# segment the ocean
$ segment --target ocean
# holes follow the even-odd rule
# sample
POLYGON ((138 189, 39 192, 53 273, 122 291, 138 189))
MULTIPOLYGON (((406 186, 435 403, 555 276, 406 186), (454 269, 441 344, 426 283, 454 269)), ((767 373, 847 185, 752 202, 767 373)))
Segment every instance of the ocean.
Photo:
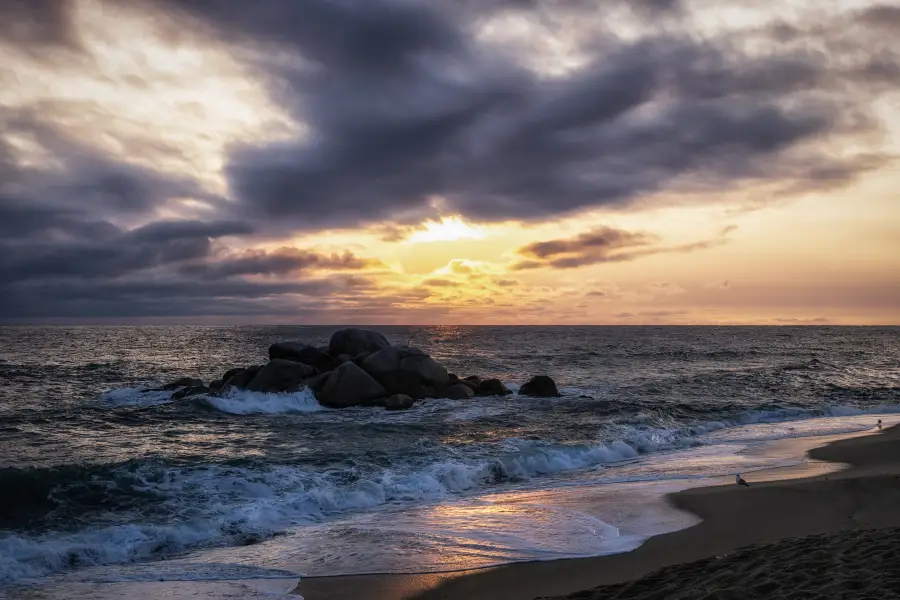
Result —
POLYGON ((419 346, 457 375, 497 376, 513 390, 533 375, 548 374, 559 384, 562 398, 507 397, 425 401, 404 412, 375 408, 325 409, 306 391, 290 394, 237 393, 172 401, 167 393, 141 391, 184 375, 214 380, 231 367, 264 363, 270 343, 292 340, 323 346, 338 327, 311 326, 0 327, 0 596, 39 598, 102 598, 135 595, 223 597, 271 596, 279 581, 289 590, 300 577, 363 573, 416 573, 462 569, 516 561, 599 555, 632 549, 652 535, 689 525, 692 518, 667 508, 662 495, 713 477, 797 462, 803 457, 773 457, 750 451, 769 440, 872 429, 875 415, 900 414, 900 328, 795 327, 377 327, 391 342, 419 346))

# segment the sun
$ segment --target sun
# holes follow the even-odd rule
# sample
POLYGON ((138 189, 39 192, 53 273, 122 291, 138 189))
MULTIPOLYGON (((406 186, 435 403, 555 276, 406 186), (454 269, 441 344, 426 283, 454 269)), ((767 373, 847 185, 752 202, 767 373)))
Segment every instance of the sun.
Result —
POLYGON ((422 223, 421 229, 416 230, 407 240, 414 243, 425 242, 450 241, 464 239, 480 239, 487 236, 483 228, 468 224, 459 216, 442 217, 439 222, 431 220, 422 223))

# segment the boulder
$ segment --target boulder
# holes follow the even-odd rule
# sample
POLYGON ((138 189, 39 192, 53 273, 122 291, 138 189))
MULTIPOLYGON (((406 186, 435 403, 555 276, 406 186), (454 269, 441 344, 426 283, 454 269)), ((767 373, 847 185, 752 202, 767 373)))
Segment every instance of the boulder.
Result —
POLYGON ((450 382, 446 369, 418 348, 393 346, 371 354, 363 361, 362 368, 377 380, 392 394, 406 394, 414 398, 433 397, 437 394, 434 390, 446 388, 450 382))
POLYGON ((349 328, 336 331, 331 337, 329 347, 329 354, 336 357, 341 354, 348 354, 354 356, 364 352, 375 352, 390 347, 390 344, 382 334, 373 330, 365 329, 349 328))
POLYGON ((261 368, 257 374, 246 386, 247 391, 274 393, 295 389, 307 378, 317 374, 318 370, 314 367, 300 362, 282 359, 273 359, 268 364, 261 368))
POLYGON ((439 397, 435 387, 425 384, 418 375, 414 373, 403 371, 394 371, 381 376, 378 380, 390 393, 398 393, 408 395, 417 400, 428 398, 435 398, 439 397))
POLYGON ((306 386, 314 392, 317 392, 331 374, 331 370, 315 375, 305 380, 306 386))
POLYGON ((280 342, 269 346, 269 360, 280 359, 303 363, 314 367, 321 370, 325 369, 332 363, 332 357, 326 353, 313 346, 297 342, 280 342))
POLYGON ((404 410, 412 407, 415 401, 412 397, 402 394, 394 394, 385 399, 383 404, 387 410, 404 410))
POLYGON ((531 378, 528 382, 522 385, 519 391, 520 395, 539 397, 559 397, 560 395, 554 380, 548 376, 540 375, 531 378))
POLYGON ((471 375, 471 376, 466 377, 461 381, 466 382, 476 385, 475 386, 475 387, 479 386, 482 382, 482 378, 479 376, 475 375, 471 375))
POLYGON ((343 408, 368 403, 387 395, 386 391, 381 384, 353 362, 347 362, 338 367, 321 383, 317 392, 317 398, 322 405, 334 408, 343 408))
POLYGON ((512 392, 498 379, 485 379, 476 387, 475 394, 478 396, 500 396, 512 394, 512 392))
POLYGON ((236 367, 229 370, 225 372, 221 378, 221 382, 227 382, 230 378, 239 373, 247 369, 244 367, 236 367))
POLYGON ((175 390, 180 388, 201 386, 205 385, 203 381, 197 378, 183 377, 164 385, 157 390, 162 391, 168 391, 175 390))
MULTIPOLYGON (((332 359, 327 369, 330 371, 347 362, 353 362, 354 358, 350 355, 346 354, 342 354, 332 359)), ((360 366, 359 364, 356 366, 360 366)))
POLYGON ((255 365, 240 370, 230 377, 226 379, 220 391, 225 391, 230 387, 234 387, 238 389, 246 389, 247 385, 252 381, 257 374, 263 367, 260 365, 255 365))
POLYGON ((215 380, 210 383, 208 387, 214 392, 218 392, 223 386, 224 385, 224 381, 220 379, 221 380, 215 380))
POLYGON ((196 386, 186 387, 175 392, 172 397, 173 399, 178 400, 188 397, 212 393, 213 391, 211 388, 202 385, 196 386))
POLYGON ((473 398, 475 394, 471 387, 461 383, 457 383, 444 388, 440 393, 441 396, 449 399, 458 400, 473 398))

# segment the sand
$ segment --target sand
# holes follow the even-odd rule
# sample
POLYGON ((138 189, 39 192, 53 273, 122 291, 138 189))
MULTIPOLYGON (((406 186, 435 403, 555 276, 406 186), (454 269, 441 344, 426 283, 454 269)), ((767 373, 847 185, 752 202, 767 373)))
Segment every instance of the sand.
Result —
MULTIPOLYGON (((808 451, 812 462, 799 469, 778 469, 748 475, 752 488, 740 488, 725 479, 721 485, 691 489, 669 496, 670 503, 703 519, 701 523, 688 529, 652 538, 634 552, 603 557, 518 564, 460 573, 408 576, 380 575, 302 580, 298 590, 308 600, 363 598, 370 600, 455 600, 459 599, 528 600, 538 597, 667 599, 672 598, 896 598, 900 592, 900 532, 900 487, 900 426, 872 435, 836 437, 815 441, 828 444, 808 451), (850 465, 842 471, 823 468, 821 461, 850 465)), ((811 440, 789 442, 809 444, 811 440)))

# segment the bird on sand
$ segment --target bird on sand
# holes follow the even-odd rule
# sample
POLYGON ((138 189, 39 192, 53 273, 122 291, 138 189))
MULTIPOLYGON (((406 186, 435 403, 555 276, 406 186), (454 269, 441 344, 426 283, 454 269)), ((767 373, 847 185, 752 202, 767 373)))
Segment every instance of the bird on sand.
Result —
POLYGON ((877 423, 877 427, 880 431, 882 428, 882 420, 880 419, 878 419, 877 423))
POLYGON ((735 476, 737 485, 745 487, 750 487, 750 484, 747 483, 740 475, 741 474, 736 474, 735 476))

